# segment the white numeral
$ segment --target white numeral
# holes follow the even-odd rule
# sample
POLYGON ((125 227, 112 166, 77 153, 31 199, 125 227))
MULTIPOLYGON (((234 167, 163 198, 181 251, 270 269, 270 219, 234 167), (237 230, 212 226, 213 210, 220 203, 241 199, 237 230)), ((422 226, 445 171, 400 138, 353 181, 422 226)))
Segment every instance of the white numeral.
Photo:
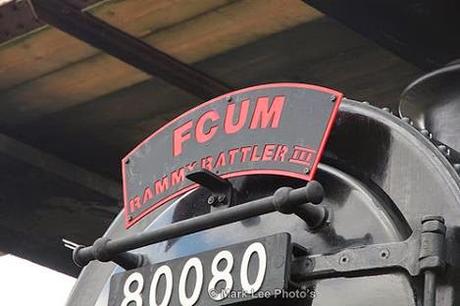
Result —
POLYGON ((233 279, 230 273, 233 267, 234 261, 232 254, 229 251, 225 250, 218 253, 214 258, 211 267, 213 277, 210 282, 208 288, 208 292, 210 297, 214 300, 218 301, 222 300, 227 297, 233 287, 233 279), (216 286, 219 281, 225 281, 225 288, 221 292, 217 292, 216 286), (221 271, 218 270, 218 265, 221 260, 226 260, 226 267, 221 271))
POLYGON ((138 272, 135 272, 128 277, 124 285, 124 289, 123 290, 125 298, 123 300, 121 304, 121 306, 128 306, 131 302, 135 302, 136 306, 142 306, 143 304, 141 293, 143 289, 144 283, 143 275, 138 272), (137 286, 135 290, 131 292, 131 285, 135 282, 137 282, 137 286))
MULTIPOLYGON (((267 266, 267 256, 265 248, 261 242, 254 242, 245 251, 242 258, 240 274, 241 285, 244 292, 253 294, 261 288, 265 277, 267 266), (249 263, 253 255, 257 255, 258 261, 258 269, 255 281, 251 285, 248 275, 249 263)), ((231 273, 234 266, 234 258, 231 252, 224 250, 218 253, 213 259, 211 266, 212 277, 208 285, 208 293, 210 298, 216 301, 220 301, 227 298, 233 287, 234 281, 231 273), (225 286, 219 293, 216 287, 219 282, 224 282, 225 286), (225 261, 223 268, 219 271, 219 264, 223 261, 225 261)), ((180 274, 178 290, 179 297, 179 301, 182 306, 194 306, 198 301, 202 290, 204 277, 202 264, 199 258, 194 257, 189 259, 184 265, 180 274), (191 269, 195 270, 196 276, 192 294, 187 297, 187 280, 191 269)), ((149 296, 150 306, 168 306, 171 300, 173 291, 173 274, 171 269, 168 265, 163 265, 156 270, 152 278, 149 296), (157 303, 157 288, 162 276, 165 278, 165 291, 163 299, 161 303, 157 303)), ((123 288, 124 298, 120 306, 134 306, 143 306, 142 294, 144 287, 144 279, 141 273, 134 271, 126 280, 123 288)))
POLYGON ((203 269, 202 264, 199 258, 195 257, 189 259, 185 264, 182 270, 179 281, 179 300, 182 306, 193 306, 199 299, 203 283, 203 269), (191 296, 187 298, 186 287, 186 283, 189 272, 191 268, 194 268, 196 273, 196 280, 193 292, 191 296))
POLYGON ((150 306, 167 306, 169 303, 172 295, 173 283, 173 278, 171 269, 167 265, 163 265, 155 271, 151 284, 149 299, 150 301, 150 306), (163 299, 161 303, 157 304, 156 298, 157 294, 157 289, 158 283, 162 275, 165 275, 166 287, 163 299))
POLYGON ((240 273, 240 277, 243 290, 247 293, 255 293, 261 288, 265 275, 267 263, 267 257, 265 249, 263 245, 259 242, 255 242, 248 247, 243 255, 240 273), (259 262, 258 270, 256 279, 253 284, 249 284, 248 274, 249 262, 251 257, 253 253, 257 253, 259 262))

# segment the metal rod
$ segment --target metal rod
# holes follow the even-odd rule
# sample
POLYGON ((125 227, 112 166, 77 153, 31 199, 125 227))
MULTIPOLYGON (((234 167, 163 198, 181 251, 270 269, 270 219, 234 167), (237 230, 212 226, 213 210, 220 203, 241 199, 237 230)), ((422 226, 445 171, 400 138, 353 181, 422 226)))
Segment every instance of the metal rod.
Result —
POLYGON ((71 241, 64 238, 61 239, 64 245, 64 247, 71 249, 72 250, 74 250, 80 245, 76 243, 71 241))
POLYGON ((200 98, 208 100, 233 90, 221 82, 162 52, 141 40, 112 26, 108 23, 95 17, 89 13, 83 12, 62 0, 32 0, 33 6, 40 19, 57 28, 127 63, 146 73, 159 78, 200 98))
POLYGON ((424 281, 424 293, 423 306, 435 306, 436 304, 436 275, 434 271, 426 270, 424 273, 425 278, 424 281))
POLYGON ((311 205, 312 208, 323 209, 311 204, 304 204, 309 202, 320 203, 323 197, 323 189, 320 183, 313 181, 306 186, 296 189, 279 188, 274 195, 211 213, 171 224, 153 231, 135 234, 128 237, 115 240, 111 240, 106 238, 101 238, 96 241, 93 246, 76 248, 73 255, 75 261, 78 265, 83 266, 95 259, 102 261, 111 261, 115 256, 128 251, 174 238, 238 221, 276 211, 281 207, 285 208, 288 206, 295 207, 299 205, 311 205))

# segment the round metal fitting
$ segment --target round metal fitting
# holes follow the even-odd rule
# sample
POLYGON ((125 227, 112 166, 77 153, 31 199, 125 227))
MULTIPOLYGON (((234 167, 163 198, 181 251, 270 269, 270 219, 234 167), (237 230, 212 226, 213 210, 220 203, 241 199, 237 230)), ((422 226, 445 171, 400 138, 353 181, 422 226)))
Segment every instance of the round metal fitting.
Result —
POLYGON ((215 204, 216 200, 216 197, 213 195, 209 196, 209 197, 207 201, 209 205, 211 205, 215 204))
POLYGON ((348 263, 350 260, 348 256, 346 255, 344 255, 340 257, 339 262, 340 265, 344 265, 348 263))

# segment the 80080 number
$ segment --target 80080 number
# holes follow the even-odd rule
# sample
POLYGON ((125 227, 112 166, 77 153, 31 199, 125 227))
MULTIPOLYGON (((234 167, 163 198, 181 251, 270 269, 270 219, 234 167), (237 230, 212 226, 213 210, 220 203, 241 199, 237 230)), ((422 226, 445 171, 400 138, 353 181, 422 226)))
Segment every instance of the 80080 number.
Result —
MULTIPOLYGON (((149 293, 148 296, 149 306, 169 306, 173 293, 173 288, 177 288, 179 304, 185 306, 193 306, 199 301, 202 291, 204 280, 204 272, 202 260, 198 257, 192 257, 186 261, 181 270, 177 287, 174 284, 173 270, 167 264, 163 265, 156 269, 147 288, 149 293), (195 282, 191 287, 191 293, 187 293, 189 274, 192 269, 195 271, 195 282), (165 284, 163 297, 160 302, 157 295, 159 283, 162 276, 165 284)), ((250 294, 257 292, 262 286, 265 277, 267 266, 267 253, 263 244, 259 242, 254 242, 247 247, 242 256, 238 279, 243 292, 250 294), (258 268, 254 280, 250 282, 248 274, 250 260, 252 256, 256 256, 258 263, 258 268)), ((210 298, 215 301, 220 301, 225 299, 233 289, 234 285, 234 257, 231 251, 227 250, 222 250, 216 254, 212 260, 211 267, 211 278, 207 286, 207 293, 210 298), (224 284, 224 288, 216 288, 218 283, 224 284)), ((128 276, 123 286, 123 299, 120 306, 144 306, 143 293, 146 286, 143 274, 139 272, 134 272, 128 276)))

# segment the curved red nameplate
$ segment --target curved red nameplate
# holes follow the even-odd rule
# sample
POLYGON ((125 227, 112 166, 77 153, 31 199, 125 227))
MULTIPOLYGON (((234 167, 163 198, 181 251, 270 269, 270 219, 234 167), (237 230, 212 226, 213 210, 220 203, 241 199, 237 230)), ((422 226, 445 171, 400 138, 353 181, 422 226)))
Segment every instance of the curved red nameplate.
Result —
POLYGON ((205 168, 225 178, 253 174, 271 174, 288 176, 306 180, 313 179, 330 131, 334 122, 342 97, 341 93, 322 87, 304 84, 290 83, 277 83, 257 86, 235 91, 206 102, 176 118, 155 132, 126 156, 122 161, 125 218, 127 228, 159 206, 196 187, 194 183, 185 177, 190 172, 205 168))

